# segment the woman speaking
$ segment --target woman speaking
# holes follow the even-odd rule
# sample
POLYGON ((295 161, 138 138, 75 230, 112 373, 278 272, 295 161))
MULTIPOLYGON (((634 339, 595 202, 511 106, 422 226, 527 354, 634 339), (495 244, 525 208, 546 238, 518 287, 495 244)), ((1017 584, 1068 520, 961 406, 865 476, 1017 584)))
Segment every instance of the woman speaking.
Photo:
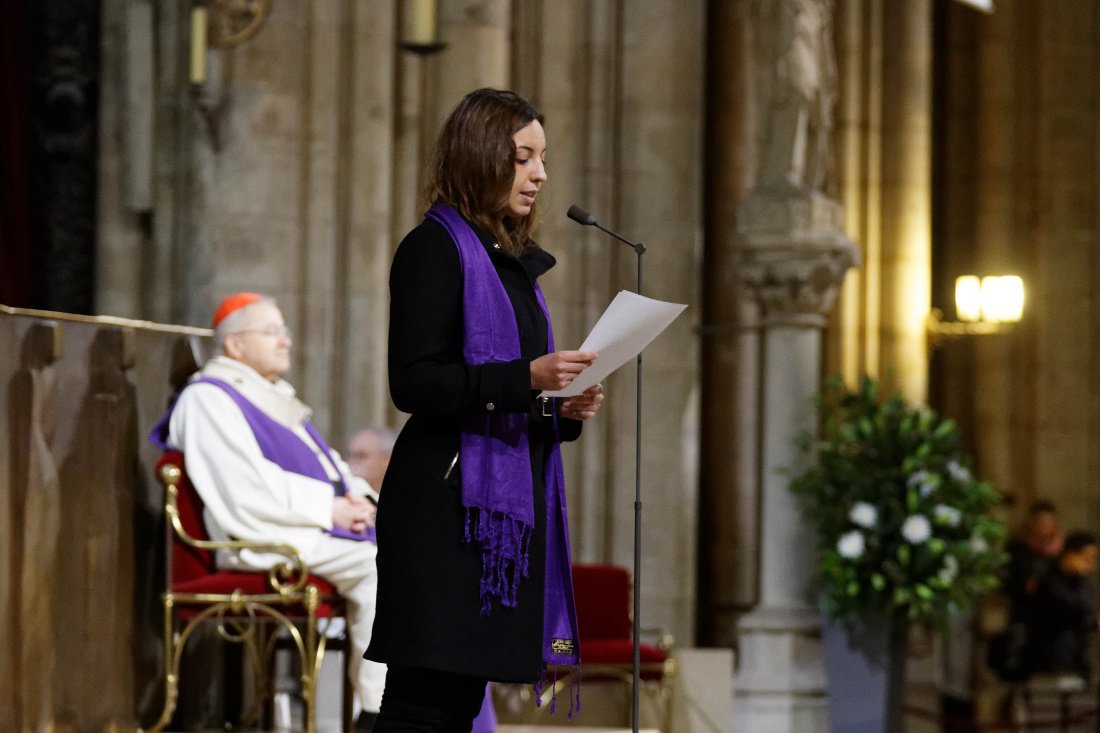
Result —
POLYGON ((530 238, 537 220, 539 191, 546 181, 546 141, 541 117, 528 101, 512 92, 482 88, 465 96, 445 122, 430 165, 425 220, 405 237, 395 253, 390 275, 389 374, 391 395, 398 409, 411 414, 394 447, 377 518, 379 583, 375 627, 366 657, 389 665, 385 691, 375 733, 442 731, 468 733, 481 704, 487 680, 541 683, 547 668, 579 664, 560 442, 577 438, 582 421, 596 415, 604 396, 600 385, 567 400, 538 398, 540 391, 563 389, 598 357, 594 352, 555 351, 549 314, 537 279, 556 262, 530 238))

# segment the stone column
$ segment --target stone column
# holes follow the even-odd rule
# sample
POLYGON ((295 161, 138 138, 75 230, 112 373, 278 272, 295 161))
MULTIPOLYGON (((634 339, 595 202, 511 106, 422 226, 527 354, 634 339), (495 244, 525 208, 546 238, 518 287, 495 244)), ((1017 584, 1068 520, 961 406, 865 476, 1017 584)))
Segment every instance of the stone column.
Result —
POLYGON ((795 439, 815 427, 815 417, 811 397, 819 388, 823 328, 846 270, 859 260, 855 244, 841 232, 839 204, 818 193, 765 189, 752 193, 741 210, 741 277, 745 292, 761 310, 759 473, 760 500, 759 605, 739 620, 740 651, 735 710, 736 730, 793 731, 826 730, 825 683, 820 644, 820 617, 812 588, 814 542, 789 487, 790 477, 805 468, 806 460, 795 439))
POLYGON ((744 296, 759 313, 757 471, 753 485, 742 488, 758 494, 758 593, 756 606, 738 620, 739 653, 734 716, 736 730, 777 732, 827 730, 819 612, 813 585, 814 542, 789 487, 790 478, 805 468, 807 458, 800 450, 796 438, 816 428, 812 397, 819 390, 822 367, 822 333, 846 271, 860 259, 854 243, 843 233, 841 205, 826 195, 832 164, 831 136, 837 79, 832 0, 762 0, 753 10, 757 166, 755 183, 738 211, 739 275, 744 296))
MULTIPOLYGON (((838 55, 836 130, 830 191, 842 201, 846 231, 860 243, 864 255, 861 271, 850 275, 841 295, 826 354, 827 373, 839 372, 853 385, 862 373, 881 379, 886 392, 899 388, 908 400, 920 402, 927 398, 928 362, 925 331, 930 302, 932 199, 931 175, 932 145, 932 7, 929 0, 913 0, 902 3, 866 3, 859 0, 838 0, 835 21, 838 55)), ((966 161, 972 157, 972 144, 949 159, 966 161)), ((967 104, 946 105, 943 114, 960 114, 954 110, 972 108, 967 104)))
POLYGON ((443 41, 447 47, 436 70, 435 87, 425 104, 431 104, 435 109, 425 109, 424 114, 434 114, 430 144, 455 105, 469 92, 483 86, 510 88, 512 4, 506 0, 460 0, 456 2, 440 3, 440 27, 443 41))
POLYGON ((744 102, 753 94, 752 29, 749 4, 735 0, 723 0, 707 3, 707 117, 704 146, 709 163, 703 170, 705 247, 702 266, 701 388, 700 471, 698 526, 699 568, 697 642, 702 645, 735 646, 737 614, 756 605, 758 564, 757 421, 759 344, 758 311, 752 300, 739 294, 737 217, 740 205, 755 182, 755 162, 752 144, 755 132, 754 108, 744 102))
POLYGON ((881 306, 883 313, 880 374, 914 403, 926 400, 928 388, 928 357, 925 331, 930 305, 932 199, 931 186, 932 67, 931 56, 932 10, 930 0, 911 0, 906 3, 884 3, 882 38, 887 47, 883 55, 881 126, 882 145, 880 195, 881 227, 881 306))

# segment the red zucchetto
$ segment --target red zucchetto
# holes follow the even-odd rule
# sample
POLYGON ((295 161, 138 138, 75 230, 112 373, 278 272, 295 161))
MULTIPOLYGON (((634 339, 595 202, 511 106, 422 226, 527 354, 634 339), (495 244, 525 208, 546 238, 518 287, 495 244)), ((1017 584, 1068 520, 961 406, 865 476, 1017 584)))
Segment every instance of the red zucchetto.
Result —
POLYGON ((215 328, 230 314, 246 306, 263 299, 261 294, 250 292, 241 292, 224 297, 214 314, 212 326, 215 328))

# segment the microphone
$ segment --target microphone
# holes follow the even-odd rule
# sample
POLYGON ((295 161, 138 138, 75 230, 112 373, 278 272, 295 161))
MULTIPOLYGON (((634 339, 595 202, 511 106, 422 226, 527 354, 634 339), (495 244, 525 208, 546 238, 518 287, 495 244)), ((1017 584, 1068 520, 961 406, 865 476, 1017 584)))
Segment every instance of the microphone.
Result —
POLYGON ((646 250, 643 244, 634 242, 628 239, 616 232, 606 228, 599 224, 596 218, 591 214, 573 203, 569 208, 567 212, 568 217, 578 223, 585 226, 594 226, 604 232, 621 241, 632 248, 640 257, 646 250))
POLYGON ((595 217, 575 204, 572 204, 567 211, 567 216, 571 219, 583 225, 597 225, 598 223, 595 217))
MULTIPOLYGON (((635 581, 633 591, 633 604, 635 611, 632 621, 632 642, 634 651, 632 669, 632 720, 634 733, 638 733, 640 676, 640 614, 641 600, 639 580, 641 576, 641 559, 640 555, 641 537, 642 416, 642 355, 640 350, 636 356, 635 449, 635 482, 633 576, 635 581)), ((633 242, 621 235, 600 225, 593 215, 574 204, 569 207, 566 216, 584 226, 594 226, 632 248, 637 256, 637 296, 642 295, 642 256, 646 250, 643 244, 633 242)))

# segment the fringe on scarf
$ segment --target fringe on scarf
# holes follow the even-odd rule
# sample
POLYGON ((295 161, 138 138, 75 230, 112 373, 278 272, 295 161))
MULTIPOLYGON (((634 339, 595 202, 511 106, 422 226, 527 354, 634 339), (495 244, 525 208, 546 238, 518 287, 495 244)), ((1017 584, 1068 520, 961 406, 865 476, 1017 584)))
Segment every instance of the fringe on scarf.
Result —
POLYGON ((517 592, 520 580, 528 575, 528 555, 531 527, 515 518, 502 513, 475 507, 466 507, 464 541, 478 543, 482 558, 482 572, 479 589, 482 615, 490 615, 493 600, 506 607, 513 608, 517 605, 517 592))
MULTIPOLYGON (((549 663, 545 663, 539 680, 534 683, 533 688, 536 707, 541 707, 543 691, 548 680, 547 675, 549 670, 552 675, 551 685, 550 714, 553 715, 556 711, 558 688, 558 673, 562 666, 549 663)), ((582 675, 580 665, 570 665, 568 669, 569 679, 569 708, 566 716, 568 721, 572 721, 573 717, 581 712, 581 703, 580 692, 582 675)))

